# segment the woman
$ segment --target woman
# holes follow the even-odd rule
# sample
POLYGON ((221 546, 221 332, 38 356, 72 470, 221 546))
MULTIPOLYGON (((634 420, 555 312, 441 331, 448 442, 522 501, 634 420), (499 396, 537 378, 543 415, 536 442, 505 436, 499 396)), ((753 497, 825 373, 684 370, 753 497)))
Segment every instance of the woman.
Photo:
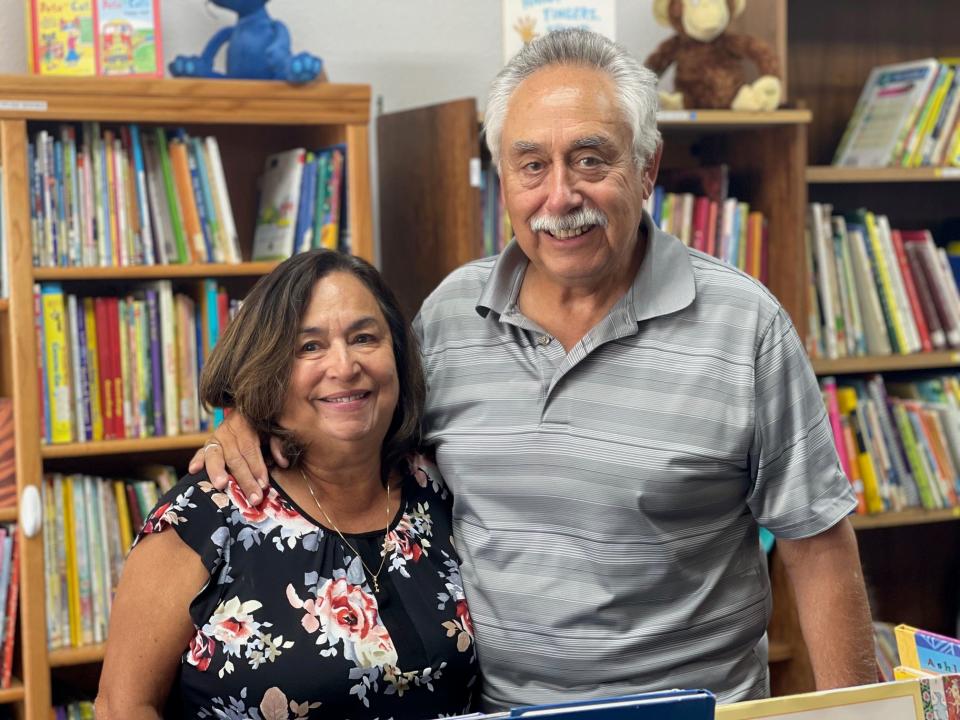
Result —
POLYGON ((205 474, 185 476, 151 513, 130 554, 115 598, 96 711, 99 719, 173 717, 288 718, 427 718, 469 710, 476 671, 471 622, 464 602, 457 557, 451 543, 449 497, 436 469, 415 452, 424 392, 416 343, 394 298, 373 267, 361 260, 327 250, 294 256, 258 282, 210 356, 201 379, 201 397, 207 405, 235 408, 251 419, 263 438, 281 438, 291 467, 275 469, 258 505, 249 505, 232 480, 223 493, 213 488, 205 474))

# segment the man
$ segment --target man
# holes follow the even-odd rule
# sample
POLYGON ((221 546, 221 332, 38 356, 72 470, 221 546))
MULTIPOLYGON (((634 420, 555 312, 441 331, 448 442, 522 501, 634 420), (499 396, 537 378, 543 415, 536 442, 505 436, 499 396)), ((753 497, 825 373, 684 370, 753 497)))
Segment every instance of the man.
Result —
MULTIPOLYGON (((500 256, 469 264, 451 274, 425 302, 417 321, 428 384, 425 441, 436 448, 438 464, 455 496, 455 535, 484 678, 484 701, 489 709, 675 687, 707 687, 724 703, 768 694, 765 630, 770 615, 770 588, 757 525, 771 529, 796 590, 800 619, 819 689, 874 681, 871 628, 854 535, 846 517, 856 502, 838 466, 819 391, 797 335, 779 303, 757 282, 659 231, 641 208, 653 189, 660 158, 655 77, 618 46, 588 31, 563 31, 535 40, 505 67, 493 84, 486 115, 487 138, 517 239, 500 256)), ((240 417, 231 416, 205 450, 208 473, 224 482, 224 460, 249 494, 267 477, 256 439, 240 417)), ((203 467, 199 452, 190 470, 203 467)))

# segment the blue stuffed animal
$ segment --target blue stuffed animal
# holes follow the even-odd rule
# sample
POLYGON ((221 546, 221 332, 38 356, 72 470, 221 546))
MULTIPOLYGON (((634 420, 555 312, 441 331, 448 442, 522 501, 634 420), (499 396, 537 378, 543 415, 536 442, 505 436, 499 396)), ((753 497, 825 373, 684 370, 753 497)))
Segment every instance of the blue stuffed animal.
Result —
POLYGON ((289 31, 284 24, 271 18, 264 5, 270 0, 212 0, 213 4, 238 13, 238 20, 235 26, 221 29, 209 41, 200 56, 177 56, 168 68, 173 76, 184 77, 284 80, 293 83, 307 83, 318 77, 322 69, 322 60, 308 53, 292 54, 289 31), (226 58, 226 74, 213 70, 214 59, 224 43, 229 43, 226 58))

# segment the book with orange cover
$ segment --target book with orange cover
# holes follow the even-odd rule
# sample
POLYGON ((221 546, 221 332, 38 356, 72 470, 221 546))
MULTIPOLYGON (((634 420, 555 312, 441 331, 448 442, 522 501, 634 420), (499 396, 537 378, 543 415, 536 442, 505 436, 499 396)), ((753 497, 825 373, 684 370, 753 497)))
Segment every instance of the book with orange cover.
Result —
POLYGON ((168 144, 169 154, 179 203, 183 218, 184 229, 187 236, 187 246, 193 262, 200 263, 208 261, 206 247, 195 198, 190 172, 186 144, 179 138, 174 138, 168 144))

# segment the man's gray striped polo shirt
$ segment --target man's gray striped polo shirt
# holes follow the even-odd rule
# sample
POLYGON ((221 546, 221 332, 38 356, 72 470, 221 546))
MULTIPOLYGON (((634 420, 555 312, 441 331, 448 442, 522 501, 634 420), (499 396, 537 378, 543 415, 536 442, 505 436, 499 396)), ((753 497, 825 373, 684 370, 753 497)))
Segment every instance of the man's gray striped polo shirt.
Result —
POLYGON ((856 500, 839 468, 819 390, 795 330, 777 300, 757 281, 659 231, 644 215, 650 246, 633 285, 608 316, 569 352, 519 312, 517 298, 527 260, 514 241, 500 256, 468 264, 451 274, 425 302, 415 324, 422 341, 428 388, 426 441, 436 446, 439 466, 454 494, 454 531, 484 679, 484 705, 491 708, 677 687, 707 687, 726 702, 764 696, 768 688, 765 631, 771 607, 766 563, 758 542, 758 523, 782 538, 804 538, 828 529, 852 510, 856 500))

